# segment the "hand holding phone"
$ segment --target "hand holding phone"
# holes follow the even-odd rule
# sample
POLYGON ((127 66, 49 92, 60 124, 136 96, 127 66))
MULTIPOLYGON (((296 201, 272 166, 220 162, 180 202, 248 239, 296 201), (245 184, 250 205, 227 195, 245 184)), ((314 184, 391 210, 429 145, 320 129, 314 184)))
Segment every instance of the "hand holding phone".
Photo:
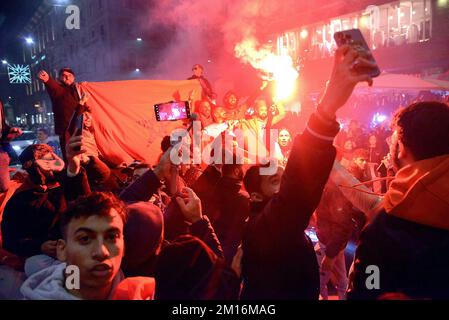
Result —
POLYGON ((349 45, 353 48, 359 53, 361 57, 366 59, 375 64, 375 67, 371 67, 359 66, 355 60, 353 68, 358 74, 369 74, 372 78, 380 75, 380 71, 374 58, 360 30, 358 29, 350 29, 352 30, 347 30, 334 33, 334 38, 338 47, 345 45, 349 45))
POLYGON ((360 66, 366 67, 370 69, 377 68, 376 64, 360 56, 356 50, 351 45, 343 45, 336 50, 335 54, 334 63, 330 78, 327 83, 325 91, 317 107, 320 113, 330 119, 335 119, 337 110, 341 108, 347 101, 351 95, 356 85, 360 82, 366 82, 371 86, 373 82, 372 77, 367 73, 360 74, 354 70, 355 61, 360 66))
MULTIPOLYGON (((78 136, 82 136, 82 134, 84 123, 84 114, 81 114, 76 117, 76 119, 74 131, 74 135, 78 136)), ((77 147, 74 147, 74 151, 80 152, 79 151, 81 150, 81 146, 77 147)))

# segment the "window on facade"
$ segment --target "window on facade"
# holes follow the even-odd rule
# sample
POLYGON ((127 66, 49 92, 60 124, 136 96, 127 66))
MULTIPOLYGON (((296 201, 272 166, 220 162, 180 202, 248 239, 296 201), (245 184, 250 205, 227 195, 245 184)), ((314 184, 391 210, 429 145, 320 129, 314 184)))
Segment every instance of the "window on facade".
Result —
POLYGON ((369 6, 363 11, 353 13, 331 19, 328 21, 302 27, 294 31, 295 37, 291 36, 292 32, 287 32, 278 37, 278 53, 288 52, 296 60, 297 56, 318 59, 331 56, 336 45, 333 39, 333 34, 338 31, 359 28, 366 39, 370 47, 375 50, 382 47, 387 47, 427 41, 431 38, 431 22, 432 16, 430 0, 409 0, 407 1, 399 1, 377 6, 369 6), (291 39, 295 39, 296 43, 294 45, 291 39))
POLYGON ((101 25, 100 28, 100 34, 103 40, 105 39, 105 30, 103 25, 101 25))

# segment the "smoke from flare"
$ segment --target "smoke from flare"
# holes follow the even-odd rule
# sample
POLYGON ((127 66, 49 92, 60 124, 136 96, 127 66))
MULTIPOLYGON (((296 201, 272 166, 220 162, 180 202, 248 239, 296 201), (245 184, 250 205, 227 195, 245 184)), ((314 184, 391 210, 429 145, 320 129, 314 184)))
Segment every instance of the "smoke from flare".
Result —
POLYGON ((261 71, 266 74, 270 75, 270 77, 276 84, 276 91, 274 95, 275 100, 287 100, 294 92, 296 80, 297 80, 299 75, 293 64, 292 58, 288 55, 277 55, 272 52, 268 46, 261 46, 255 38, 247 38, 237 44, 234 49, 236 57, 240 59, 244 63, 249 63, 256 69, 261 71))

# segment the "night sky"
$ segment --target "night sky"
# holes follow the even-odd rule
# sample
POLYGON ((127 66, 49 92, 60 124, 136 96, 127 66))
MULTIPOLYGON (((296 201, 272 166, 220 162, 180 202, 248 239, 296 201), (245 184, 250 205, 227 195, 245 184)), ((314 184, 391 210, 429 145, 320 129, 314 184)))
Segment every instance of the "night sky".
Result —
MULTIPOLYGON (((21 63, 21 50, 24 39, 23 28, 32 16, 37 8, 42 2, 42 0, 0 0, 0 59, 5 59, 9 62, 21 63)), ((8 79, 6 69, 3 65, 0 65, 0 98, 4 100, 11 95, 20 94, 19 91, 23 90, 23 86, 14 86, 8 85, 8 79)))

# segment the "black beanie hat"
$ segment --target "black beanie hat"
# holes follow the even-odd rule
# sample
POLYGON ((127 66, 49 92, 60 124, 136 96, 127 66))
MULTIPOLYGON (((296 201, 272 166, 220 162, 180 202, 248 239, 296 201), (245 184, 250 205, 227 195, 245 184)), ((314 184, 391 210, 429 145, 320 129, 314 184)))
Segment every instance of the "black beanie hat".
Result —
POLYGON ((147 260, 156 255, 162 243, 164 231, 163 230, 163 218, 161 210, 153 204, 148 202, 137 202, 127 206, 128 210, 128 216, 127 221, 124 227, 125 250, 125 254, 123 262, 128 268, 132 269, 142 264, 147 260))
POLYGON ((72 69, 68 67, 63 67, 65 68, 60 69, 59 74, 60 76, 63 72, 67 72, 70 73, 74 76, 75 76, 75 74, 72 69))

